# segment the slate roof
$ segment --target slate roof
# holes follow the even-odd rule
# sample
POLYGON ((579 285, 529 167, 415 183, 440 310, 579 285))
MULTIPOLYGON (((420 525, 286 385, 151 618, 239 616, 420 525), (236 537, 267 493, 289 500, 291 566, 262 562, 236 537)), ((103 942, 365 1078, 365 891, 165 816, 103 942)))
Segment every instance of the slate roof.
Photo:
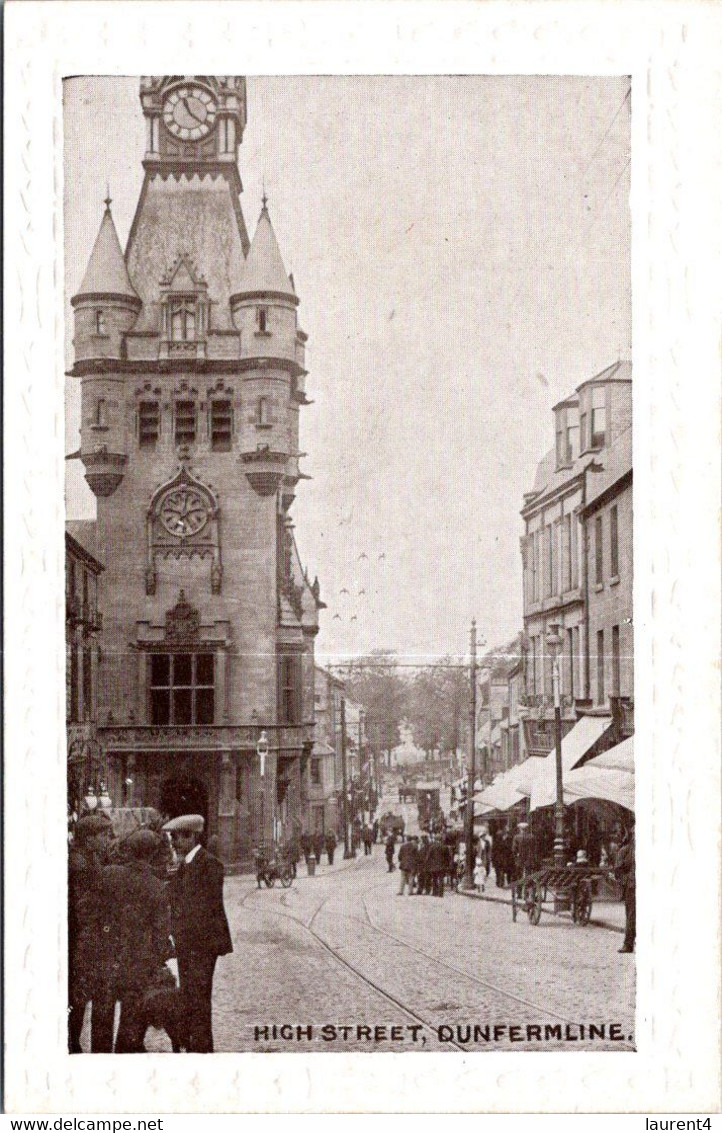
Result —
POLYGON ((113 294, 126 295, 137 300, 138 296, 130 279, 109 205, 105 209, 84 277, 77 294, 81 296, 91 294, 113 294))
POLYGON ((271 222, 266 203, 264 203, 255 233, 242 271, 238 289, 238 293, 275 292, 295 297, 294 289, 285 268, 271 222))

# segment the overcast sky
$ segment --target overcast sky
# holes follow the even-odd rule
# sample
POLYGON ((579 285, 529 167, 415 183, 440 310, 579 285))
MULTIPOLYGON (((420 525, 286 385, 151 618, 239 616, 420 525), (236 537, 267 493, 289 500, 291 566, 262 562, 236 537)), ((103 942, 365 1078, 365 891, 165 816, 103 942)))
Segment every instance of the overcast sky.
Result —
MULTIPOLYGON (((630 122, 627 78, 433 77, 248 78, 248 124, 240 154, 243 212, 252 237, 264 181, 273 225, 300 298, 300 324, 309 335, 307 393, 313 402, 301 415, 302 468, 314 479, 300 482, 294 512, 299 549, 326 602, 316 653, 336 657, 386 647, 420 658, 465 652, 472 615, 489 646, 501 644, 521 628, 520 506, 541 458, 554 442, 551 406, 581 382, 631 352, 629 178, 630 122)), ((125 244, 142 183, 145 136, 137 79, 73 79, 65 82, 66 298, 78 289, 99 224, 108 181, 121 244, 125 244)), ((68 518, 94 515, 93 500, 77 462, 68 463, 68 518)), ((67 452, 78 447, 79 383, 69 381, 67 452)))

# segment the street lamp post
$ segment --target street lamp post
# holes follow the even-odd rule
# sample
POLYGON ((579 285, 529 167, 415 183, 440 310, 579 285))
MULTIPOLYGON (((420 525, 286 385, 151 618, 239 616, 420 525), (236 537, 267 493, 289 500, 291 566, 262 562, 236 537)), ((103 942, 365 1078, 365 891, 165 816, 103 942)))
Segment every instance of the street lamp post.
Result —
POLYGON ((470 655, 470 744, 467 798, 466 829, 466 872, 465 883, 468 888, 473 888, 474 862, 474 801, 476 730, 476 699, 477 665, 476 650, 477 646, 476 631, 476 622, 473 618, 471 628, 470 655))
POLYGON ((265 845, 265 763, 269 750, 269 746, 267 736, 265 730, 262 730, 256 745, 256 750, 259 757, 261 785, 260 812, 260 828, 261 834, 260 845, 265 845))
POLYGON ((552 656, 552 677, 554 708, 555 732, 556 793, 555 816, 554 857, 556 866, 564 866, 565 860, 564 811, 562 753, 562 727, 559 659, 561 640, 558 624, 549 624, 546 642, 552 656))

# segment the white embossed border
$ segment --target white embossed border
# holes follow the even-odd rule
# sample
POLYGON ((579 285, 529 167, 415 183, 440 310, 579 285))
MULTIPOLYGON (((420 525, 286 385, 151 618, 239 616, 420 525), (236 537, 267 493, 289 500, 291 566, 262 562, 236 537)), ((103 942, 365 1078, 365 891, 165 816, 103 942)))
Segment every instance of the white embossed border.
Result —
POLYGON ((508 3, 11 3, 6 7, 5 520, 5 963, 6 1107, 19 1112, 204 1111, 499 1111, 710 1110, 718 1097, 719 816, 718 627, 720 140, 720 18, 712 4, 508 3), (134 74, 199 69, 230 73, 621 73, 633 75, 636 668, 639 796, 648 799, 639 817, 640 864, 637 1055, 446 1056, 218 1056, 211 1059, 71 1059, 65 1054, 63 610, 63 336, 61 77, 77 73, 134 74))

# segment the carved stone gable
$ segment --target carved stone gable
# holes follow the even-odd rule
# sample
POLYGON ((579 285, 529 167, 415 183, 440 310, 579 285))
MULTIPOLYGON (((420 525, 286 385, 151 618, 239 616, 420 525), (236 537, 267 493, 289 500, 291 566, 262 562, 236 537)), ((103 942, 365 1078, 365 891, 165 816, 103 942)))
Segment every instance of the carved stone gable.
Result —
POLYGON ((200 631, 200 614, 186 599, 184 590, 181 588, 177 604, 166 613, 165 622, 165 639, 168 644, 176 645, 191 644, 198 640, 200 631))

